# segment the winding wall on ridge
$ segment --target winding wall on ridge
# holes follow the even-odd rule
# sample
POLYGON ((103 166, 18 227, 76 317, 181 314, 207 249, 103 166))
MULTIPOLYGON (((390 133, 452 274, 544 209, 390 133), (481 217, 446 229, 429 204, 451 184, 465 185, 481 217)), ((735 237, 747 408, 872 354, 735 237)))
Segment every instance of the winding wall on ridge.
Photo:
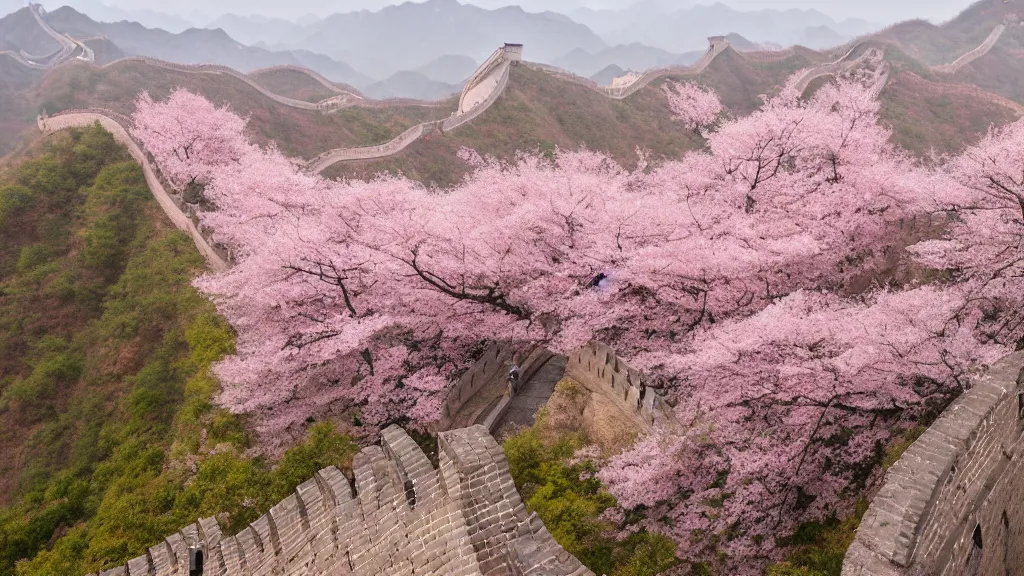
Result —
POLYGON ((845 557, 842 574, 848 576, 1024 576, 1024 370, 1024 352, 1017 352, 997 362, 986 373, 972 378, 972 387, 950 406, 887 473, 884 484, 872 502, 845 557))
POLYGON ((73 127, 86 127, 98 122, 111 133, 116 141, 125 146, 130 154, 141 166, 148 186, 161 208, 175 226, 189 234, 197 248, 204 257, 212 270, 220 272, 229 268, 229 259, 223 251, 217 249, 211 239, 199 230, 198 221, 194 214, 186 214, 186 205, 174 191, 169 192, 159 177, 157 171, 140 145, 131 136, 127 129, 130 125, 130 119, 108 110, 84 110, 82 111, 71 111, 51 117, 37 117, 37 126, 43 134, 51 134, 57 131, 73 127))
MULTIPOLYGON (((494 52, 469 78, 460 96, 457 110, 445 120, 427 122, 411 127, 390 141, 376 145, 328 150, 306 163, 305 170, 312 172, 320 172, 338 162, 381 158, 397 154, 421 137, 436 131, 444 132, 454 130, 482 114, 502 95, 508 83, 510 66, 521 61, 522 45, 507 44, 494 52), (479 87, 487 89, 487 97, 477 100, 479 87), (491 78, 495 78, 493 86, 484 86, 491 78)), ((296 66, 281 66, 255 70, 254 74, 281 69, 301 72, 335 92, 335 96, 313 103, 278 95, 264 88, 250 76, 221 65, 182 65, 145 57, 132 56, 106 64, 103 68, 127 61, 136 61, 180 72, 223 74, 239 79, 264 96, 280 104, 301 109, 327 112, 348 106, 383 107, 402 105, 443 106, 447 101, 421 101, 404 99, 370 100, 355 92, 342 89, 315 71, 296 66)), ((709 41, 709 48, 697 62, 688 66, 674 66, 648 70, 626 85, 606 87, 553 66, 531 63, 527 65, 566 80, 586 86, 614 99, 627 98, 659 78, 670 75, 696 75, 702 73, 719 54, 733 49, 727 39, 713 36, 709 41)), ((811 68, 798 80, 798 89, 804 90, 814 78, 847 72, 861 62, 863 57, 849 61, 854 52, 869 40, 860 38, 843 47, 846 52, 835 61, 811 68)), ((92 51, 82 43, 61 35, 48 26, 37 5, 32 5, 33 14, 40 26, 61 43, 61 54, 69 45, 73 53, 79 46, 83 53, 77 58, 92 62, 92 51)), ((999 38, 1005 26, 1000 24, 980 46, 948 65, 954 71, 987 53, 999 38)), ((783 60, 795 54, 793 49, 775 51, 735 52, 752 63, 769 63, 783 60)), ((36 68, 46 68, 12 52, 17 61, 36 68)), ((884 75, 876 89, 881 90, 889 75, 884 75)))
POLYGON ((528 514, 515 487, 503 450, 481 425, 438 434, 439 467, 436 471, 417 444, 401 429, 394 425, 383 431, 381 445, 362 449, 353 462, 354 483, 334 466, 322 470, 236 536, 225 536, 215 518, 204 518, 159 542, 125 565, 100 572, 100 576, 187 576, 190 547, 203 547, 205 576, 325 576, 332 575, 377 576, 393 575, 480 576, 593 576, 592 572, 556 543, 536 514, 528 514))

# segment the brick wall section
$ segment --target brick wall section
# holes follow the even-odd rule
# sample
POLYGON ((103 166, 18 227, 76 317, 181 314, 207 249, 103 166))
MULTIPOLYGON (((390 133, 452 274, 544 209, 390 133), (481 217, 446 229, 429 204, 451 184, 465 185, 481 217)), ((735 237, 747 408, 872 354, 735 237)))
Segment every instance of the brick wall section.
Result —
POLYGON ((503 93, 507 85, 510 73, 510 64, 506 62, 500 76, 497 84, 488 96, 488 97, 475 106, 464 112, 450 116, 443 123, 441 128, 445 131, 451 131, 468 122, 476 118, 490 107, 503 93))
POLYGON ((382 445, 361 449, 354 461, 354 485, 335 467, 326 468, 298 487, 296 491, 235 536, 224 536, 214 518, 204 518, 150 548, 147 553, 100 575, 137 576, 187 576, 188 548, 199 544, 204 548, 205 576, 319 576, 350 574, 360 576, 403 575, 469 576, 517 574, 535 576, 594 576, 555 542, 536 516, 528 514, 515 488, 502 449, 481 425, 439 434, 440 469, 436 471, 414 441, 400 428, 393 426, 383 431, 382 445))
POLYGON ((972 388, 951 405, 887 473, 884 484, 874 499, 845 558, 843 576, 900 576, 919 575, 1024 576, 1024 421, 1021 417, 1024 352, 1017 352, 996 363, 990 370, 974 378, 972 388), (975 550, 975 534, 983 545, 975 550))
POLYGON ((569 357, 566 369, 566 376, 575 380, 593 392, 602 394, 612 399, 620 409, 644 431, 650 431, 655 427, 675 427, 675 420, 673 410, 660 395, 650 388, 646 388, 643 375, 617 356, 611 348, 602 343, 594 341, 572 353, 569 357))
MULTIPOLYGON (((390 141, 380 145, 355 148, 340 148, 324 152, 306 164, 306 170, 316 173, 320 172, 338 162, 386 157, 399 153, 422 136, 439 129, 444 132, 453 130, 480 115, 494 103, 507 86, 510 65, 515 58, 506 56, 506 48, 499 48, 478 68, 467 82, 460 97, 459 109, 445 120, 428 122, 412 127, 390 141), (462 109, 466 94, 478 83, 499 68, 503 67, 498 83, 485 99, 468 110, 462 109)), ((335 97, 315 105, 325 110, 330 109, 348 101, 340 97, 335 97)), ((519 52, 515 52, 512 56, 518 56, 519 52)))
POLYGON ((443 410, 443 418, 448 418, 455 415, 463 405, 467 402, 486 384, 496 378, 503 377, 511 361, 514 350, 510 347, 494 343, 486 349, 484 353, 459 379, 453 387, 449 390, 443 410))
POLYGON ((469 538, 479 563, 481 575, 492 576, 512 574, 537 575, 543 574, 584 576, 593 574, 557 544, 534 513, 528 514, 515 487, 502 449, 482 425, 443 433, 438 436, 442 478, 449 495, 460 502, 466 518, 469 538))
POLYGON ((458 111, 460 114, 466 112, 464 101, 466 95, 470 90, 474 86, 489 75, 495 69, 506 62, 506 48, 502 47, 495 50, 474 72, 466 82, 460 97, 458 111))

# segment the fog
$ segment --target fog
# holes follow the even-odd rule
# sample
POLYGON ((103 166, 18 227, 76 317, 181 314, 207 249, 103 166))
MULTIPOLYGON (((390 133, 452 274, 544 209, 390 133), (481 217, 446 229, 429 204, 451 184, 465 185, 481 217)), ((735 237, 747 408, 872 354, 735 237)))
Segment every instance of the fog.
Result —
MULTIPOLYGON (((226 13, 245 15, 258 15, 295 21, 307 15, 324 16, 333 13, 357 11, 365 9, 375 11, 395 2, 386 0, 290 0, 284 3, 277 0, 180 0, 171 3, 164 0, 44 0, 43 5, 50 10, 66 3, 73 6, 103 3, 126 10, 149 10, 187 18, 199 26, 226 13)), ((885 24, 913 18, 923 18, 937 23, 950 19, 970 4, 970 0, 729 0, 723 3, 737 10, 784 9, 814 9, 838 20, 854 18, 885 24)), ((517 0, 461 0, 468 3, 491 9, 511 4, 518 5, 530 12, 548 10, 568 14, 580 8, 622 10, 637 4, 637 0, 517 0)), ((642 4, 655 5, 662 10, 689 7, 695 4, 713 4, 706 0, 643 0, 642 4)))

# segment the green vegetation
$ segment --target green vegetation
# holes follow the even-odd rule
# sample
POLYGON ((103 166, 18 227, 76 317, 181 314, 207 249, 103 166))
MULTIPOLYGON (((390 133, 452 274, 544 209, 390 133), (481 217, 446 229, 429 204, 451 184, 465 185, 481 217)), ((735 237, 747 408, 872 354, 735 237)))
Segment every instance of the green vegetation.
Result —
POLYGON ((841 574, 843 560, 846 552, 853 541, 856 529, 868 506, 868 501, 862 498, 858 501, 855 514, 842 520, 832 516, 820 522, 816 521, 804 523, 788 538, 779 539, 778 543, 779 547, 792 547, 785 562, 768 567, 767 576, 837 576, 841 574))
MULTIPOLYGON (((854 514, 844 519, 832 516, 824 520, 804 523, 791 536, 777 540, 778 547, 789 548, 786 561, 769 566, 766 576, 840 576, 844 555, 854 539, 856 530, 868 507, 868 501, 862 497, 857 503, 854 514)), ((883 471, 887 470, 898 461, 903 454, 927 429, 925 425, 919 425, 907 430, 894 430, 892 440, 880 455, 879 463, 883 471)), ((871 466, 871 471, 877 467, 871 466)))
POLYGON ((621 540, 614 537, 617 528, 614 523, 601 517, 604 511, 615 505, 615 498, 603 491, 599 480, 593 476, 596 469, 593 463, 586 461, 576 462, 572 459, 575 452, 587 443, 582 434, 554 434, 546 430, 545 413, 543 409, 534 426, 512 436, 505 441, 504 448, 514 480, 524 499, 527 509, 538 514, 557 542, 597 574, 612 576, 647 576, 660 573, 677 564, 674 541, 666 537, 640 530, 621 540))
POLYGON ((0 459, 0 576, 79 575, 122 563, 199 517, 217 515, 224 529, 233 533, 256 518, 324 465, 350 466, 357 447, 328 424, 314 425, 306 441, 287 452, 279 465, 241 455, 250 443, 241 420, 211 404, 219 385, 208 370, 213 362, 233 350, 234 336, 230 327, 189 283, 205 264, 187 236, 171 228, 148 192, 140 169, 108 133, 98 126, 54 135, 36 155, 0 178, 0 453, 17 456, 0 459))

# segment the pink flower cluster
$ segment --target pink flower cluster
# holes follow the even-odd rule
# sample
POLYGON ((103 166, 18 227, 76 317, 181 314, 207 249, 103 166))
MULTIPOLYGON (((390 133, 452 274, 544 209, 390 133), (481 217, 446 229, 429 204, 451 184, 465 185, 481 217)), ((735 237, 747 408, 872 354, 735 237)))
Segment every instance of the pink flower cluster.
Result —
POLYGON ((661 86, 668 100, 670 109, 678 120, 682 121, 688 129, 707 128, 714 124, 722 112, 723 108, 718 96, 711 90, 692 82, 683 83, 670 81, 661 86))
MULTIPOLYGON (((223 386, 220 404, 255 416, 260 431, 268 438, 328 412, 358 407, 365 422, 376 425, 398 420, 424 425, 438 417, 446 387, 486 341, 517 335, 565 352, 598 337, 670 391, 681 430, 653 434, 610 462, 599 474, 624 507, 649 506, 649 526, 675 534, 685 555, 711 554, 710 541, 729 554, 738 573, 771 552, 773 536, 846 505, 867 479, 892 429, 939 409, 969 383, 965 373, 1010 351, 1024 333, 1024 121, 993 132, 977 145, 936 168, 923 167, 893 145, 877 121, 879 105, 866 88, 843 80, 820 89, 808 102, 785 90, 750 116, 724 122, 707 137, 707 148, 649 170, 626 171, 601 153, 559 151, 556 163, 525 154, 509 165, 460 151, 476 170, 454 190, 430 190, 402 178, 336 182, 302 172, 275 149, 248 143, 241 118, 180 90, 162 104, 140 96, 135 134, 177 184, 200 181, 215 209, 200 216, 239 256, 235 268, 196 281, 238 331, 238 353, 216 367, 223 386), (942 272, 943 282, 923 286, 914 278, 874 289, 859 280, 881 277, 893 252, 942 272), (899 231, 910 218, 950 214, 943 232, 923 241, 905 241, 899 231), (729 533, 730 539, 696 537, 729 533)), ((721 109, 707 104, 693 121, 714 122, 721 109)), ((679 95, 705 91, 691 86, 672 88, 679 95)))

